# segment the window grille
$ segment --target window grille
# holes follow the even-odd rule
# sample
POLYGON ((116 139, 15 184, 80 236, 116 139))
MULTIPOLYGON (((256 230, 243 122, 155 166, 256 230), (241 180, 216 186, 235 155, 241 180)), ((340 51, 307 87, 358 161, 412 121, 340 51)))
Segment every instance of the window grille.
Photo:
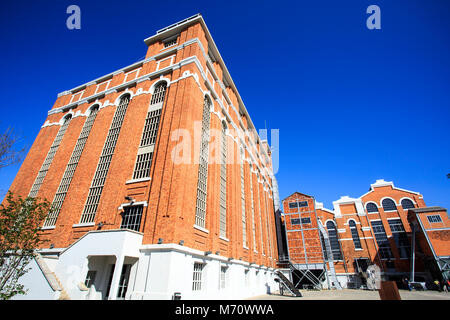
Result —
POLYGON ((259 211, 259 225, 260 233, 261 247, 261 251, 264 255, 264 245, 263 236, 262 219, 261 200, 260 195, 261 195, 260 191, 259 182, 259 175, 258 172, 256 176, 257 186, 257 200, 259 211))
POLYGON ((165 48, 175 45, 177 42, 177 38, 175 38, 170 40, 169 40, 165 42, 164 41, 164 46, 165 48))
POLYGON ((401 258, 408 258, 410 254, 410 246, 406 232, 401 221, 401 219, 389 219, 388 222, 398 250, 401 258))
POLYGON ((353 220, 349 220, 349 225, 355 248, 356 249, 362 249, 362 248, 359 235, 357 229, 356 224, 353 220))
POLYGON ((386 211, 392 211, 397 209, 396 205, 394 201, 390 199, 384 199, 382 202, 383 210, 386 211))
POLYGON ((209 137, 210 123, 210 114, 211 102, 209 98, 205 96, 203 109, 202 128, 200 151, 199 164, 198 175, 197 198, 196 204, 195 223, 196 225, 205 228, 206 212, 207 186, 208 168, 209 137))
POLYGON ((153 152, 147 152, 149 153, 138 154, 135 166, 133 177, 133 179, 138 179, 148 177, 150 176, 150 169, 152 161, 153 152))
POLYGON ((245 184, 244 173, 244 153, 242 148, 241 150, 241 162, 240 166, 241 176, 241 194, 242 214, 242 219, 243 239, 243 246, 247 246, 246 218, 245 203, 245 187, 244 182, 245 184))
POLYGON ((155 144, 161 115, 162 109, 160 108, 155 110, 151 111, 148 112, 147 117, 145 121, 145 124, 143 133, 142 138, 140 143, 140 147, 143 147, 155 144))
POLYGON ((339 243, 338 236, 335 224, 333 222, 329 221, 326 223, 328 234, 332 253, 333 257, 333 260, 342 260, 342 256, 339 243))
POLYGON ((381 221, 371 221, 372 228, 374 232, 375 238, 378 245, 379 250, 379 254, 382 259, 388 259, 392 257, 393 256, 391 251, 389 242, 387 237, 385 231, 384 227, 381 221))
POLYGON ((401 202, 402 208, 405 209, 411 209, 415 207, 413 202, 411 200, 407 199, 403 199, 401 202))
POLYGON ((227 210, 226 206, 227 194, 227 169, 226 165, 227 157, 227 145, 226 128, 225 124, 222 124, 221 145, 221 155, 220 178, 220 222, 219 226, 220 232, 220 236, 225 237, 227 232, 226 224, 227 216, 226 218, 227 210))
POLYGON ((33 184, 30 192, 28 197, 36 197, 40 188, 49 169, 65 133, 69 125, 71 120, 71 116, 70 115, 64 119, 64 123, 59 129, 57 134, 43 163, 33 184))
POLYGON ((97 209, 108 172, 109 168, 124 118, 126 113, 130 98, 131 96, 127 95, 121 98, 119 105, 116 110, 109 130, 107 136, 97 167, 87 198, 83 212, 81 216, 80 223, 89 223, 94 222, 97 209))
POLYGON ((366 205, 366 209, 368 213, 374 212, 378 212, 378 207, 373 203, 367 203, 366 205))
POLYGON ((227 273, 228 267, 224 266, 221 266, 220 275, 220 289, 224 289, 226 288, 227 280, 227 273))
POLYGON ((289 204, 289 208, 292 209, 304 207, 307 207, 308 206, 308 202, 306 201, 297 201, 293 202, 290 202, 289 204))
POLYGON ((431 215, 427 216, 427 218, 430 224, 431 223, 437 223, 442 222, 442 220, 440 216, 441 215, 431 215))
POLYGON ((198 291, 202 290, 202 283, 203 285, 202 279, 203 271, 205 264, 196 262, 194 264, 193 277, 192 291, 198 291))
POLYGON ((162 82, 156 86, 150 102, 141 139, 133 175, 133 179, 137 179, 150 177, 150 171, 154 148, 156 141, 162 110, 164 100, 167 86, 167 82, 162 82))
POLYGON ((250 173, 249 171, 250 179, 250 186, 251 204, 252 223, 252 234, 254 250, 256 250, 257 245, 256 244, 256 225, 254 213, 254 205, 253 186, 252 170, 252 166, 250 163, 250 173))
POLYGON ((122 217, 121 229, 128 229, 133 230, 139 232, 140 230, 141 220, 143 211, 143 207, 144 206, 141 205, 137 206, 128 206, 124 207, 123 218, 122 217))
POLYGON ((50 226, 54 226, 58 217, 64 201, 77 166, 85 145, 94 122, 98 111, 98 107, 93 107, 91 111, 84 124, 71 156, 67 165, 59 186, 57 191, 54 197, 53 202, 52 210, 46 219, 44 223, 44 227, 50 226))

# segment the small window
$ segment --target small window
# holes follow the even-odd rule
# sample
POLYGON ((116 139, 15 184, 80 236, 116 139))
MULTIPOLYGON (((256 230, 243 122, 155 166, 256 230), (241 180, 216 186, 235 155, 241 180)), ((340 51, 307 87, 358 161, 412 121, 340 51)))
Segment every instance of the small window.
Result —
POLYGON ((132 230, 137 231, 139 232, 140 228, 143 209, 142 205, 138 206, 128 206, 124 208, 122 223, 120 228, 123 229, 128 229, 132 230))
POLYGON ((440 216, 441 215, 431 215, 427 216, 427 218, 430 223, 437 223, 442 222, 442 220, 440 216))
POLYGON ((370 213, 374 212, 378 212, 378 207, 373 203, 367 203, 366 208, 367 212, 370 213))
POLYGON ((311 222, 311 218, 307 217, 308 218, 301 218, 302 225, 303 224, 310 224, 311 222))
POLYGON ((291 218, 291 224, 294 225, 300 225, 300 219, 298 218, 291 218))
POLYGON ((91 271, 88 271, 85 282, 85 286, 89 288, 94 284, 96 276, 97 271, 93 270, 89 270, 91 271))
POLYGON ((194 264, 193 277, 193 281, 192 290, 194 291, 198 291, 202 290, 202 279, 203 271, 205 264, 196 262, 194 264))
POLYGON ((291 209, 303 207, 307 207, 308 206, 308 202, 306 201, 297 201, 293 202, 290 202, 289 204, 289 208, 291 209))
POLYGON ((386 211, 392 211, 397 210, 397 208, 395 202, 391 199, 384 199, 382 202, 383 210, 386 211))
POLYGON ((176 37, 172 39, 170 39, 164 42, 164 47, 167 48, 176 44, 177 42, 177 37, 176 37))
POLYGON ((225 289, 227 284, 227 273, 228 267, 225 266, 221 266, 220 279, 220 289, 225 289))
POLYGON ((405 209, 409 209, 414 208, 414 203, 409 199, 403 199, 401 202, 402 208, 405 209))

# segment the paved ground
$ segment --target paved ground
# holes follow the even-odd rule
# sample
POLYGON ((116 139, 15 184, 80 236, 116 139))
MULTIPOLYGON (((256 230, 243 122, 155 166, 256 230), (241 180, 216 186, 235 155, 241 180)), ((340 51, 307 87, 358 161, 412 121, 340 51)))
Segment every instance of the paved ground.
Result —
MULTIPOLYGON (((342 290, 327 290, 317 291, 301 290, 303 297, 282 296, 277 293, 257 296, 247 299, 248 300, 325 300, 380 300, 378 291, 344 289, 342 290)), ((431 291, 415 291, 399 290, 402 300, 450 300, 450 293, 431 291)))

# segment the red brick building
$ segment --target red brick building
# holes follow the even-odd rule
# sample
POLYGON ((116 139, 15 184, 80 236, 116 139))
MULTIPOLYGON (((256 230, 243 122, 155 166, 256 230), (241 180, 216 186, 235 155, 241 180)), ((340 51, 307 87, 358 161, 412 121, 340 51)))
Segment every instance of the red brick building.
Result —
POLYGON ((160 30, 145 40, 148 49, 145 59, 58 94, 57 99, 10 188, 16 194, 45 198, 53 202, 56 209, 47 218, 42 228, 52 248, 42 248, 40 264, 47 262, 71 298, 83 298, 89 291, 92 298, 170 298, 176 292, 193 299, 209 297, 240 297, 267 291, 267 285, 272 285, 278 251, 274 224, 273 181, 270 147, 258 135, 247 110, 201 15, 196 15, 160 30), (77 267, 77 276, 68 278, 66 260, 77 267), (90 289, 84 292, 76 284, 84 282, 90 289), (115 243, 110 251, 104 249, 115 243))
MULTIPOLYGON (((401 282, 404 277, 412 278, 412 271, 416 280, 429 282, 438 273, 432 268, 433 263, 425 263, 424 254, 440 264, 444 277, 448 277, 448 260, 450 245, 448 234, 448 217, 444 208, 426 207, 423 197, 420 193, 395 187, 393 183, 378 179, 370 188, 368 192, 358 198, 342 197, 338 200, 333 202, 333 210, 325 209, 322 203, 316 202, 313 215, 317 216, 317 220, 312 226, 323 226, 322 236, 328 236, 328 240, 322 238, 322 252, 327 271, 327 277, 321 277, 322 287, 327 285, 337 278, 341 287, 359 287, 364 286, 366 280, 365 273, 369 265, 374 264, 379 266, 383 278, 401 282), (437 212, 441 220, 432 228, 420 218, 423 212, 437 212), (415 234, 417 238, 415 250, 411 250, 412 234, 410 222, 415 219, 420 226, 415 234), (327 259, 327 252, 325 244, 329 245, 332 259, 327 259)), ((289 223, 292 211, 291 207, 295 206, 299 193, 295 193, 283 201, 285 227, 290 260, 294 263, 297 258, 297 243, 303 243, 304 247, 318 248, 317 243, 320 236, 320 227, 316 239, 309 234, 298 234, 294 243, 290 234, 292 227, 289 223)), ((305 204, 305 210, 312 210, 313 206, 305 204)), ((299 284, 308 284, 306 280, 299 284)), ((317 257, 320 263, 320 256, 318 252, 317 257)), ((309 249, 301 249, 307 253, 309 249)))

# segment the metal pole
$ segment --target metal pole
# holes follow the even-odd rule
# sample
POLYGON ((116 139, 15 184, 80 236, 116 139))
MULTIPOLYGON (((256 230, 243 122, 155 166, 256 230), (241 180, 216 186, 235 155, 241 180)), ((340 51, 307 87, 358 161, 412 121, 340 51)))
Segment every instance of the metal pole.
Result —
POLYGON ((414 278, 415 260, 415 226, 413 222, 412 224, 412 243, 411 248, 412 246, 411 255, 411 269, 410 282, 414 282, 414 278))

